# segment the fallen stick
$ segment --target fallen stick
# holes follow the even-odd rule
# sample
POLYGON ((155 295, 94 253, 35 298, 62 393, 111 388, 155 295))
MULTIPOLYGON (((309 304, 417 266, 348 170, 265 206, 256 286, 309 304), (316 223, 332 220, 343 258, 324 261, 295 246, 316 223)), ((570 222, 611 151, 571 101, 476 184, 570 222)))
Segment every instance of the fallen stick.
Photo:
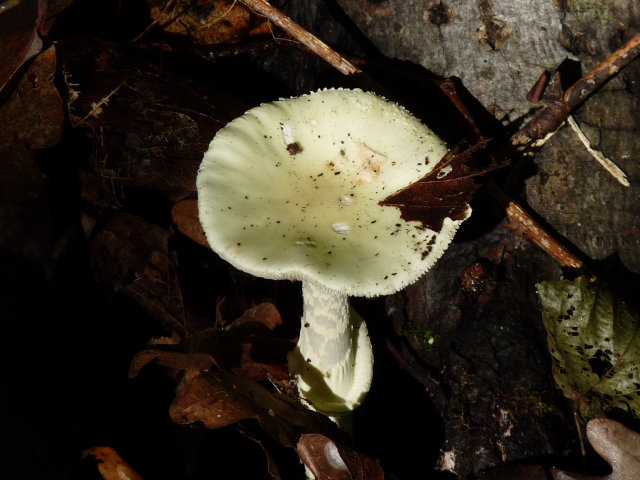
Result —
POLYGON ((317 55, 322 58, 343 74, 348 75, 359 73, 359 69, 330 47, 290 18, 264 0, 239 0, 256 13, 265 17, 274 24, 279 27, 308 48, 317 55))

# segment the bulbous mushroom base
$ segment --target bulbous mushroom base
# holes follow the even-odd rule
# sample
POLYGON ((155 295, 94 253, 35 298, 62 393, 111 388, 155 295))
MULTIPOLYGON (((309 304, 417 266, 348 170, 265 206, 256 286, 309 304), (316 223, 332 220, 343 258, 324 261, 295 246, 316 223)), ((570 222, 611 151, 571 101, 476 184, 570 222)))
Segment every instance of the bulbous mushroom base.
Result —
POLYGON ((371 385, 373 370, 373 354, 367 328, 363 318, 349 307, 347 295, 311 282, 303 282, 303 296, 304 310, 299 341, 297 346, 288 356, 290 372, 297 382, 299 394, 315 410, 331 415, 351 411, 363 401, 371 385))

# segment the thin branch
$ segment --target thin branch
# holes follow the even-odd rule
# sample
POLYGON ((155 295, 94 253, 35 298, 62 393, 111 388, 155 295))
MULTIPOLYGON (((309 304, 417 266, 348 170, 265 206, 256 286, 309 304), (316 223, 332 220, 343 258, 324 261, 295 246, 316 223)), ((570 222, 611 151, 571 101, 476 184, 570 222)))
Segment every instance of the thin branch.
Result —
POLYGON ((576 134, 587 150, 616 180, 624 186, 629 187, 630 183, 627 178, 626 174, 611 160, 605 156, 602 152, 593 148, 589 140, 586 136, 573 117, 574 116, 569 116, 567 122, 576 134))
MULTIPOLYGON (((617 50, 586 75, 581 78, 563 93, 554 91, 549 94, 546 89, 542 99, 545 106, 536 113, 533 118, 511 137, 511 144, 519 149, 527 148, 536 140, 544 137, 558 129, 571 113, 575 109, 606 82, 640 54, 640 33, 617 50)), ((548 84, 553 86, 553 81, 548 84)))
POLYGON ((532 241, 539 247, 545 251, 563 266, 578 269, 585 267, 583 262, 570 252, 541 227, 520 205, 513 201, 509 201, 506 207, 509 228, 517 233, 521 234, 532 241))
POLYGON ((566 247, 545 230, 527 211, 504 192, 499 186, 492 182, 487 182, 487 190, 498 203, 504 206, 507 216, 507 227, 516 233, 529 239, 553 258, 564 267, 579 269, 585 268, 585 264, 574 254, 566 247))
POLYGON ((264 0, 241 0, 245 5, 258 14, 263 16, 286 32, 304 45, 339 71, 345 75, 350 75, 360 72, 360 70, 334 50, 287 16, 264 0))
POLYGON ((74 128, 76 126, 83 125, 85 121, 91 117, 97 117, 103 113, 103 107, 107 106, 113 95, 115 95, 125 84, 124 80, 119 84, 111 91, 105 96, 96 102, 92 102, 90 106, 91 110, 81 119, 73 123, 74 128))
POLYGON ((636 58, 640 53, 640 34, 636 34, 632 39, 622 46, 574 84, 574 85, 567 89, 564 95, 564 102, 568 105, 570 109, 574 109, 578 106, 589 96, 623 68, 636 58))
MULTIPOLYGON (((536 97, 540 97, 545 106, 536 113, 533 118, 511 137, 511 145, 520 151, 533 147, 538 147, 559 129, 566 119, 571 124, 570 113, 613 76, 640 54, 640 34, 639 33, 564 92, 558 89, 560 83, 557 74, 551 77, 547 75, 548 85, 546 89, 538 81, 534 87, 536 97)), ((527 237, 565 267, 584 268, 584 263, 550 235, 520 206, 496 188, 489 188, 490 193, 504 205, 507 215, 509 228, 527 237)), ((620 170, 621 175, 613 174, 624 185, 629 185, 624 173, 620 170)), ((612 168, 609 162, 602 164, 611 172, 612 168)), ((587 146, 588 151, 593 152, 593 149, 587 146)), ((619 169, 614 165, 614 171, 619 169)))
MULTIPOLYGON (((178 18, 179 16, 183 14, 187 7, 183 7, 182 9, 178 11, 168 18, 163 19, 161 23, 159 19, 154 19, 145 29, 132 39, 132 43, 136 43, 143 37, 153 28, 158 25, 164 27, 168 25, 178 18)), ((175 0, 169 0, 160 12, 159 17, 165 16, 168 10, 174 7, 175 0)))

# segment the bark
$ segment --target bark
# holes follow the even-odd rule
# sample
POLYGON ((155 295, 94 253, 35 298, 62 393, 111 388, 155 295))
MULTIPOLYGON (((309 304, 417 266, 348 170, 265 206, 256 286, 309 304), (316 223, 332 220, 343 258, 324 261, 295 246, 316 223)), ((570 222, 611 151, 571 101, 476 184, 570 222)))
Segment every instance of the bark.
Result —
MULTIPOLYGON (((571 411, 558 395, 549 374, 551 368, 535 295, 535 282, 561 275, 560 267, 530 243, 492 224, 485 205, 478 204, 474 212, 475 224, 467 228, 433 270, 406 291, 389 299, 387 305, 397 331, 405 340, 395 347, 397 359, 426 387, 442 417, 445 431, 440 465, 463 478, 497 463, 561 452, 575 440, 570 419, 571 411)), ((385 56, 417 63, 438 76, 458 76, 469 91, 504 125, 526 116, 536 108, 524 97, 541 73, 564 63, 564 80, 571 84, 579 66, 584 74, 639 30, 640 5, 632 1, 544 1, 538 2, 495 0, 339 0, 340 5, 385 56)), ((574 245, 621 293, 637 288, 640 269, 640 207, 638 203, 640 167, 637 162, 638 76, 640 65, 635 61, 579 108, 574 115, 590 141, 622 168, 632 185, 623 187, 595 162, 574 133, 566 125, 542 147, 533 161, 525 160, 519 167, 522 173, 514 188, 548 228, 574 245)))
MULTIPOLYGON (((340 4, 387 57, 412 61, 443 77, 457 76, 477 99, 501 121, 512 121, 530 112, 533 107, 524 96, 544 69, 551 70, 567 59, 579 62, 583 72, 587 71, 636 33, 640 24, 640 5, 632 1, 545 1, 541 2, 476 0, 449 2, 435 0, 387 1, 341 0, 340 4)), ((536 211, 591 258, 601 259, 618 253, 624 266, 636 274, 640 271, 640 256, 637 249, 640 238, 638 227, 640 208, 635 200, 640 187, 632 181, 640 175, 640 167, 634 156, 640 141, 637 136, 639 63, 635 62, 614 79, 576 112, 577 119, 592 143, 617 163, 631 179, 632 186, 624 189, 596 164, 574 134, 566 127, 542 149, 535 161, 537 173, 528 178, 526 184, 527 200, 536 211)))

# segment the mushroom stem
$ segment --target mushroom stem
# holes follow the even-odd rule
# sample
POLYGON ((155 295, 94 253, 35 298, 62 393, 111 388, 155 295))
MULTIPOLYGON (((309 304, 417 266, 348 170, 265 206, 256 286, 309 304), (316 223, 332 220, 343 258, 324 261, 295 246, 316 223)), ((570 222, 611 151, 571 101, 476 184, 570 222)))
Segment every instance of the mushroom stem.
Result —
POLYGON ((307 281, 303 283, 303 316, 301 322, 301 331, 297 348, 289 354, 289 368, 297 383, 300 396, 309 402, 314 409, 329 414, 346 412, 352 410, 362 402, 371 384, 373 368, 373 354, 365 321, 348 305, 348 296, 342 292, 327 288, 317 283, 307 281))

